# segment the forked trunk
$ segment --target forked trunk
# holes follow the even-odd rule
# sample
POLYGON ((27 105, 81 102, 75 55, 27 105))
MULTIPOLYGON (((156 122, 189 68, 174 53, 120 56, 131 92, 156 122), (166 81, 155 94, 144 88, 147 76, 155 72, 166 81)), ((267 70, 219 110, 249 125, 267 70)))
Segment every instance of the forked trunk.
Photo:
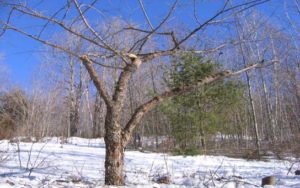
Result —
POLYGON ((117 114, 112 112, 111 110, 108 110, 106 117, 105 126, 106 133, 105 134, 106 155, 105 162, 105 184, 108 185, 124 185, 124 174, 123 170, 124 164, 124 147, 122 143, 122 139, 121 128, 119 123, 119 119, 117 114))

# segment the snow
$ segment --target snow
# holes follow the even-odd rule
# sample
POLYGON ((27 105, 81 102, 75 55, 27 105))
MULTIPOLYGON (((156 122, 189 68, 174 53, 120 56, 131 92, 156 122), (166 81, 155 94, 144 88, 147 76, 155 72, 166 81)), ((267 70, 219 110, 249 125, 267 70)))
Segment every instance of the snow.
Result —
MULTIPOLYGON (((158 188, 171 187, 206 187, 247 188, 260 186, 262 177, 273 175, 277 178, 276 187, 300 187, 300 177, 292 174, 300 165, 293 165, 291 172, 287 175, 294 159, 286 160, 252 161, 241 159, 230 158, 222 156, 195 156, 191 157, 175 156, 159 153, 144 153, 136 151, 125 151, 125 158, 126 187, 154 187, 158 188), (157 184, 156 180, 162 177, 170 177, 171 184, 157 184)), ((28 142, 12 143, 6 140, 0 141, 0 187, 15 187, 17 188, 30 187, 114 187, 112 186, 104 186, 104 170, 105 148, 103 139, 86 139, 73 137, 64 142, 59 138, 45 138, 40 142, 28 142)))

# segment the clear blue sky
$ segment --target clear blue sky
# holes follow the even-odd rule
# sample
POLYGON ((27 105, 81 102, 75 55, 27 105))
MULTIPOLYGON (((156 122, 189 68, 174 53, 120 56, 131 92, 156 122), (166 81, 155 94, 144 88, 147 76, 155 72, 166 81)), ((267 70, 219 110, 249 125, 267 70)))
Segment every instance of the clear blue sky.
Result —
MULTIPOLYGON (((20 34, 10 31, 8 31, 0 40, 0 53, 4 54, 4 62, 9 68, 11 79, 13 83, 26 89, 30 89, 35 67, 42 62, 39 52, 43 49, 43 46, 39 43, 20 34)), ((137 23, 145 24, 145 19, 140 8, 137 0, 113 0, 108 1, 101 1, 101 7, 107 7, 107 9, 103 8, 103 14, 106 14, 106 17, 120 17, 131 20, 137 23)), ((144 4, 153 23, 155 25, 157 20, 163 16, 168 6, 173 1, 163 1, 153 0, 155 1, 145 0, 144 4)), ((180 19, 186 23, 191 25, 195 23, 190 21, 193 14, 193 9, 191 6, 193 1, 181 1, 182 5, 181 8, 172 19, 180 19)), ((222 1, 212 0, 209 4, 205 5, 203 4, 199 5, 198 14, 202 20, 210 16, 219 6, 222 1)), ((38 22, 32 19, 20 17, 20 18, 15 19, 18 26, 25 29, 30 32, 34 32, 40 28, 38 22)), ((51 1, 45 1, 41 5, 37 5, 41 11, 42 10, 47 13, 57 9, 61 4, 62 0, 53 0, 51 1)), ((267 13, 265 14, 271 14, 270 7, 274 10, 277 5, 269 3, 259 8, 267 13)), ((56 30, 52 30, 45 34, 46 38, 56 32, 56 30)), ((1 18, 5 16, 5 10, 0 13, 1 18)), ((40 0, 31 0, 32 3, 40 2, 40 0)), ((91 17, 97 19, 104 19, 106 18, 91 17)), ((205 3, 209 1, 201 1, 205 3)))

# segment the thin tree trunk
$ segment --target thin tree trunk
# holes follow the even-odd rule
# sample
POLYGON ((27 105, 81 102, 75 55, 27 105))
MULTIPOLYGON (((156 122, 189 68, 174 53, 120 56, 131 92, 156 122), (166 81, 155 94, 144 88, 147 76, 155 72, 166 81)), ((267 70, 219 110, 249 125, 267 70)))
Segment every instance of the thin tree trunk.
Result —
MULTIPOLYGON (((277 60, 274 64, 274 80, 275 98, 275 114, 273 127, 274 131, 274 136, 273 134, 274 140, 278 139, 276 137, 276 133, 275 131, 278 126, 279 118, 279 91, 278 74, 278 62, 277 60)), ((272 36, 271 35, 271 39, 272 51, 276 61, 277 59, 278 61, 278 57, 277 52, 275 48, 274 43, 272 36)))
POLYGON ((82 66, 80 63, 80 69, 79 82, 77 86, 76 87, 75 78, 75 62, 70 58, 71 59, 69 63, 70 69, 70 84, 69 82, 70 88, 70 105, 69 120, 68 137, 73 136, 75 136, 77 132, 77 127, 79 123, 79 114, 80 102, 82 91, 82 66))
POLYGON ((255 137, 256 145, 258 151, 258 155, 260 155, 260 145, 258 129, 257 120, 255 109, 255 106, 253 98, 251 91, 251 85, 249 76, 247 72, 246 73, 247 85, 248 89, 248 93, 251 106, 252 116, 255 133, 255 137))
MULTIPOLYGON (((259 156, 260 154, 260 145, 258 127, 257 122, 257 118, 255 110, 255 105, 253 100, 252 91, 251 93, 252 88, 251 87, 251 83, 250 78, 248 72, 245 72, 247 84, 248 94, 250 102, 251 108, 252 113, 251 114, 253 122, 253 124, 255 132, 255 142, 258 153, 259 156)), ((242 43, 240 42, 239 46, 240 46, 241 53, 244 66, 245 67, 247 67, 246 56, 242 43)), ((236 23, 235 21, 238 36, 240 41, 243 41, 243 35, 242 37, 239 28, 239 22, 237 18, 238 17, 234 17, 236 18, 236 23)))
MULTIPOLYGON (((156 149, 158 149, 159 145, 159 137, 158 139, 159 130, 158 123, 159 125, 158 118, 158 113, 156 109, 154 109, 152 115, 154 121, 155 131, 155 135, 156 149)), ((157 91, 154 78, 154 73, 153 71, 154 67, 152 66, 150 70, 151 76, 152 85, 154 94, 156 95, 157 93, 157 91)))
POLYGON ((206 154, 206 147, 205 134, 202 123, 201 124, 200 131, 201 141, 201 145, 204 150, 204 154, 206 154))
POLYGON ((272 136, 270 137, 274 142, 275 136, 275 130, 276 124, 275 126, 275 121, 271 113, 271 110, 270 101, 268 97, 268 92, 266 84, 266 82, 263 75, 261 70, 260 69, 260 73, 263 84, 263 93, 266 105, 267 114, 271 129, 272 129, 272 136))
POLYGON ((101 137, 103 136, 102 132, 103 132, 101 129, 101 121, 100 123, 101 117, 101 105, 102 105, 100 97, 98 93, 97 93, 94 105, 93 123, 93 129, 92 127, 93 132, 92 135, 93 133, 93 138, 101 137))
POLYGON ((70 102, 69 111, 70 109, 69 116, 69 124, 68 133, 68 137, 74 136, 76 134, 77 130, 77 122, 78 120, 76 110, 76 100, 75 83, 74 63, 72 60, 69 62, 70 68, 70 84, 69 82, 70 90, 70 94, 69 98, 70 102))

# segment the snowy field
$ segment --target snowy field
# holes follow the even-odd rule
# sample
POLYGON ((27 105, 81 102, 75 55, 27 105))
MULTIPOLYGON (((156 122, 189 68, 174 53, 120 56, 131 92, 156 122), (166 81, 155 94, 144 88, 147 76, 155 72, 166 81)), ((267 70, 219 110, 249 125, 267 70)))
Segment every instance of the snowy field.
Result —
MULTIPOLYGON (((300 187, 300 176, 295 176, 294 171, 300 168, 300 164, 295 164, 291 170, 290 168, 294 159, 288 161, 272 160, 267 162, 259 161, 248 161, 241 159, 237 159, 220 156, 198 156, 192 157, 172 156, 165 154, 147 153, 143 153, 135 151, 126 151, 125 155, 126 187, 217 187, 231 188, 236 187, 246 188, 247 187, 259 187, 261 183, 261 178, 269 175, 273 175, 277 178, 276 187, 300 187), (169 176, 171 182, 169 185, 156 183, 158 178, 169 176)), ((6 140, 0 141, 0 188, 11 187, 23 188, 32 187, 109 187, 104 185, 104 165, 105 151, 103 139, 93 139, 71 138, 66 143, 62 143, 58 138, 49 138, 39 143, 21 142, 20 144, 14 143, 10 143, 6 140)))

